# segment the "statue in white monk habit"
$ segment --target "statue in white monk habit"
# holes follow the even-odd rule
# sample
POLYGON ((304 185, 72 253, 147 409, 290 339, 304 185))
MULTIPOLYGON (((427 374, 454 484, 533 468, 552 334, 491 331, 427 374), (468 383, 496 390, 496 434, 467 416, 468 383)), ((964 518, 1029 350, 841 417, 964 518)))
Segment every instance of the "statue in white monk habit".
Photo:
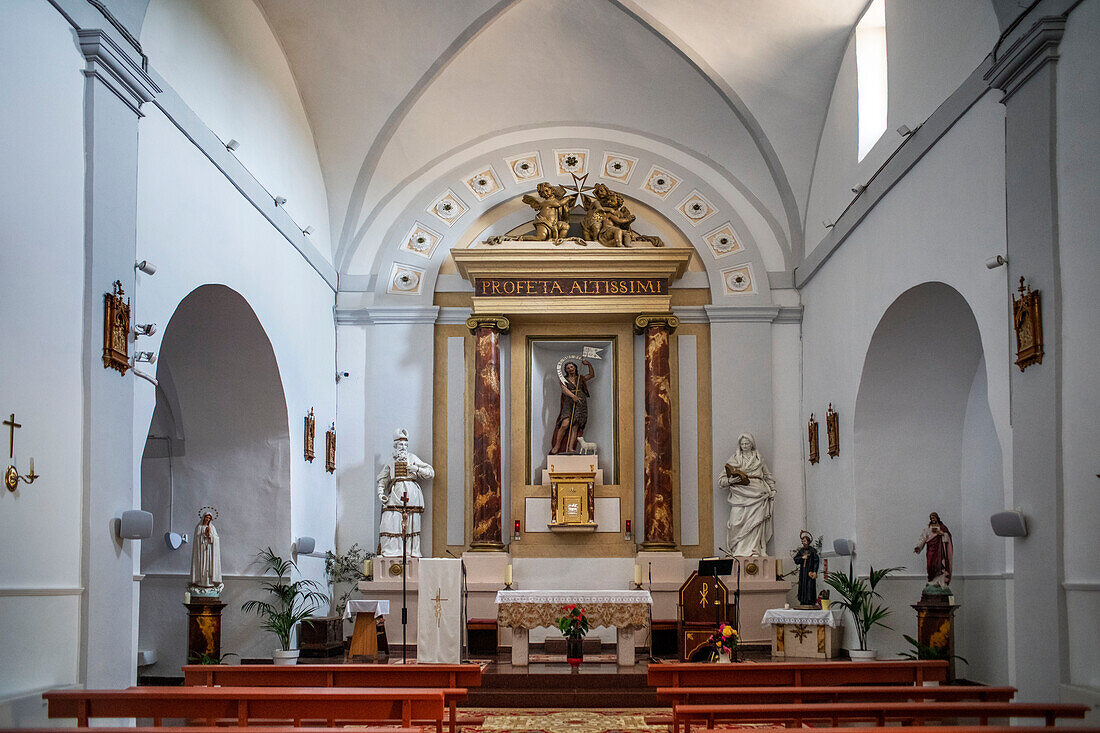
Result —
POLYGON ((220 541, 218 533, 213 524, 213 520, 217 514, 217 510, 212 507, 202 507, 199 511, 200 520, 194 531, 192 551, 190 580, 188 589, 192 596, 207 597, 219 597, 223 587, 220 554, 220 541))
POLYGON ((377 489, 379 498, 383 503, 380 525, 380 555, 387 557, 401 557, 403 540, 407 543, 405 548, 408 557, 421 557, 420 536, 422 514, 424 509, 424 495, 416 479, 433 479, 435 469, 408 451, 408 432, 399 428, 394 434, 392 459, 386 463, 377 475, 377 489))
POLYGON ((731 508, 727 528, 727 549, 733 556, 761 556, 766 554, 766 545, 772 534, 772 522, 773 502, 775 495, 775 480, 756 447, 755 439, 750 433, 744 433, 739 436, 737 449, 725 465, 725 473, 719 480, 719 487, 727 492, 731 508))

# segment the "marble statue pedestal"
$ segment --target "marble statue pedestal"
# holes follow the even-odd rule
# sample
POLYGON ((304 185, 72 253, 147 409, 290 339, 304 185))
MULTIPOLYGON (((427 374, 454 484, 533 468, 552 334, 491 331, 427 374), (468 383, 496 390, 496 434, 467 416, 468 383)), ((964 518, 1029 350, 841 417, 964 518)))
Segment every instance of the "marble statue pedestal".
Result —
POLYGON ((227 604, 221 602, 219 597, 197 597, 184 604, 188 610, 188 645, 187 660, 189 664, 201 663, 203 656, 220 661, 221 653, 221 611, 227 604))

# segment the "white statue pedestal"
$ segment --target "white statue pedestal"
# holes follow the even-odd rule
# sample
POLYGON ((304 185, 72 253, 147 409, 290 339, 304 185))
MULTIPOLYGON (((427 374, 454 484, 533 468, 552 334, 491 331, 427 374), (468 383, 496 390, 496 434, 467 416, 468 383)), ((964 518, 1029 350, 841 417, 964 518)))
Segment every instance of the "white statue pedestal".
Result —
POLYGON ((548 454, 546 458, 547 468, 542 470, 542 485, 548 486, 550 482, 550 473, 580 473, 595 472, 595 485, 603 485, 603 471, 598 466, 598 454, 579 455, 561 454, 548 454))

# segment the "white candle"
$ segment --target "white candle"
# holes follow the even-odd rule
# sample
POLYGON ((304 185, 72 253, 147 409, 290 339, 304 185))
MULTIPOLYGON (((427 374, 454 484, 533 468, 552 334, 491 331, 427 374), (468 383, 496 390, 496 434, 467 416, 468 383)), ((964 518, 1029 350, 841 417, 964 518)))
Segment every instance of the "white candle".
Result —
POLYGON ((513 578, 513 569, 512 564, 508 564, 505 571, 505 578, 504 576, 505 585, 511 585, 513 578))
POLYGON ((642 569, 640 565, 634 564, 634 584, 640 587, 642 579, 642 569))
POLYGON ((368 558, 368 559, 364 560, 363 567, 363 575, 367 576, 371 575, 371 566, 372 560, 368 558))
POLYGON ((190 603, 191 601, 191 594, 188 590, 188 592, 185 592, 185 603, 190 603))

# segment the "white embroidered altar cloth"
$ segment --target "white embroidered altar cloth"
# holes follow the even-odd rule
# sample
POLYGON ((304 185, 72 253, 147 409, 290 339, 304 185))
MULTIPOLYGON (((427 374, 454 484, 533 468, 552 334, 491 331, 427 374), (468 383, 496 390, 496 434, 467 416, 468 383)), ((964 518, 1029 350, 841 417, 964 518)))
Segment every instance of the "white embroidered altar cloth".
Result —
POLYGON ((827 610, 807 609, 787 609, 778 608, 766 610, 762 620, 762 625, 798 624, 827 626, 833 628, 840 628, 842 621, 842 609, 836 608, 831 608, 827 610))
POLYGON ((650 592, 645 590, 501 590, 497 594, 498 623, 502 626, 527 629, 554 626, 556 619, 565 615, 564 606, 575 604, 583 607, 591 627, 599 626, 620 628, 639 627, 648 625, 652 598, 650 592))
POLYGON ((356 599, 349 600, 345 608, 343 619, 350 620, 355 614, 362 613, 371 613, 377 616, 384 616, 389 614, 389 608, 390 604, 389 600, 371 600, 356 599))

